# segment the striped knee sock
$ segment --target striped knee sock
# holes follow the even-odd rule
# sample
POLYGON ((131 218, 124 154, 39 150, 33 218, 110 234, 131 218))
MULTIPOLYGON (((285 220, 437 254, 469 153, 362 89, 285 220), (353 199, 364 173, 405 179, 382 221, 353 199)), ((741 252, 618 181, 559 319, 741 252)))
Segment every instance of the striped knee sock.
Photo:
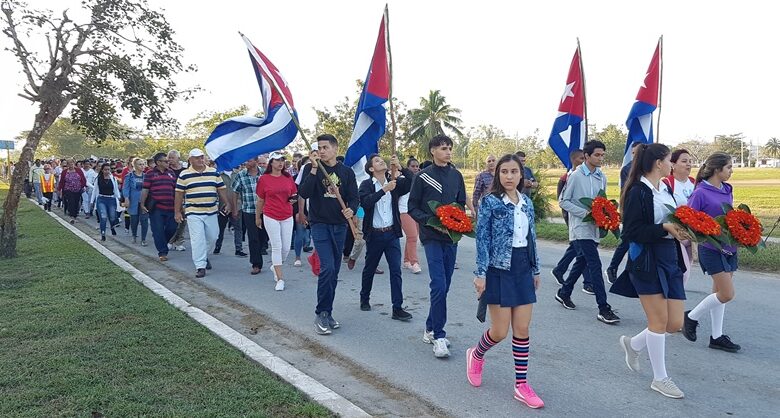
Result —
POLYGON ((522 338, 512 337, 512 348, 515 367, 516 385, 526 383, 527 379, 528 360, 529 352, 529 338, 522 338))
POLYGON ((489 333, 489 329, 485 331, 485 332, 481 338, 474 352, 474 356, 479 360, 482 360, 487 350, 488 350, 492 347, 498 343, 491 339, 489 333))

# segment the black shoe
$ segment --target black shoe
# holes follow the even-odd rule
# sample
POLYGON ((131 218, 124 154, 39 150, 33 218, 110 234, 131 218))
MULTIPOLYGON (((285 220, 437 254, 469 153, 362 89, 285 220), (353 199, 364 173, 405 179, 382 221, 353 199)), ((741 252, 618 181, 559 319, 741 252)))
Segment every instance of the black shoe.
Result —
POLYGON ((369 311, 371 310, 371 306, 369 302, 367 301, 361 301, 360 304, 360 309, 363 311, 369 311))
POLYGON ((260 255, 268 255, 267 248, 265 249, 261 249, 260 251, 260 255))
POLYGON ((205 277, 206 273, 204 268, 203 270, 202 268, 200 269, 196 269, 196 272, 195 277, 197 278, 201 278, 205 277))
POLYGON ((336 329, 340 328, 340 323, 334 319, 330 313, 328 313, 328 323, 331 329, 336 329))
POLYGON ((610 308, 603 311, 598 314, 597 319, 603 323, 612 325, 617 323, 621 320, 610 308))
POLYGON ((607 279, 610 284, 614 284, 617 279, 617 269, 615 268, 607 268, 606 272, 607 274, 607 279))
POLYGON ((112 226, 111 231, 112 236, 116 236, 117 235, 116 231, 112 226))
POLYGON ((411 320, 413 316, 412 315, 401 308, 402 309, 393 309, 392 315, 392 319, 406 322, 411 320))
POLYGON ((320 335, 327 335, 332 333, 332 329, 329 323, 329 316, 327 312, 320 312, 320 314, 316 315, 314 323, 315 327, 315 332, 320 335))
POLYGON ((556 292, 555 300, 559 302, 564 308, 569 310, 573 310, 577 307, 576 306, 569 297, 565 298, 564 298, 557 293, 556 292))
POLYGON ((690 309, 684 313, 684 322, 682 332, 686 339, 694 342, 697 340, 697 336, 696 332, 698 325, 698 321, 689 318, 690 309))
POLYGON ((212 266, 209 260, 207 258, 207 263, 205 269, 207 270, 211 270, 212 268, 212 266))
POLYGON ((248 255, 242 251, 240 250, 239 250, 235 252, 235 255, 239 257, 247 257, 248 255))
POLYGON ((592 295, 596 294, 595 293, 592 287, 593 286, 585 284, 587 285, 583 285, 582 291, 587 294, 592 295))
POLYGON ((559 285, 559 286, 563 286, 564 282, 565 282, 564 275, 562 274, 557 273, 555 269, 553 269, 552 272, 551 272, 554 277, 559 285))
POLYGON ((741 346, 737 344, 732 342, 729 336, 724 334, 716 339, 710 338, 709 348, 718 349, 729 352, 734 353, 740 350, 741 346))
POLYGON ((221 248, 222 247, 215 247, 214 252, 213 250, 213 254, 220 254, 221 248))
POLYGON ((101 234, 101 241, 106 241, 106 236, 103 234, 101 234))
POLYGON ((303 250, 305 253, 309 253, 312 252, 313 248, 314 247, 307 246, 305 246, 304 245, 303 250))

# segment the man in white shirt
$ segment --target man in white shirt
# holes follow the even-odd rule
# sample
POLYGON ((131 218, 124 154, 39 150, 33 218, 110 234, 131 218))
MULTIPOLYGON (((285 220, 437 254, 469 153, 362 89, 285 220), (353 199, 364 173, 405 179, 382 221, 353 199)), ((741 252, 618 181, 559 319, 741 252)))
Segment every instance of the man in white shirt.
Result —
MULTIPOLYGON (((362 182, 359 188, 360 203, 365 213, 363 220, 363 231, 366 244, 366 260, 362 275, 362 283, 360 295, 360 306, 362 311, 371 311, 371 306, 369 301, 375 273, 383 253, 389 266, 390 276, 392 311, 392 319, 403 321, 410 321, 413 316, 402 308, 403 300, 402 288, 400 239, 402 232, 398 200, 401 196, 409 192, 411 180, 402 175, 394 179, 389 178, 387 163, 377 154, 373 154, 368 159, 364 169, 370 178, 362 182)), ((400 163, 394 155, 391 160, 391 166, 395 167, 395 173, 400 174, 400 163)))
POLYGON ((84 174, 86 181, 86 190, 82 194, 82 210, 85 214, 85 218, 88 219, 92 216, 92 211, 90 203, 95 181, 99 174, 93 169, 93 164, 91 160, 85 160, 83 163, 83 168, 84 174))

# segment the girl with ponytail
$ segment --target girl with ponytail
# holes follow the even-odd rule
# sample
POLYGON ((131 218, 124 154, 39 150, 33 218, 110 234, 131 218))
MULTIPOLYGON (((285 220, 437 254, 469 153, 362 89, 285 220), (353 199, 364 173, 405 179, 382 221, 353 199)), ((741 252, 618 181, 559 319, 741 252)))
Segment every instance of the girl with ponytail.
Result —
POLYGON ((664 145, 655 143, 640 145, 634 158, 631 170, 621 196, 621 205, 624 227, 621 238, 629 243, 628 259, 626 269, 617 279, 609 291, 623 296, 639 298, 647 319, 647 328, 632 337, 620 336, 620 344, 625 353, 625 361, 630 370, 639 371, 639 354, 646 346, 653 371, 652 389, 669 398, 683 398, 684 394, 668 376, 665 365, 665 335, 679 330, 682 325, 685 295, 683 283, 683 273, 685 266, 680 255, 679 241, 690 238, 682 228, 666 220, 675 204, 673 197, 661 180, 671 172, 670 149, 664 145))
MULTIPOLYGON (((709 313, 712 325, 709 347, 735 353, 741 349, 740 345, 733 343, 729 337, 723 333, 723 322, 725 311, 725 304, 732 300, 735 294, 733 276, 738 267, 737 247, 724 245, 719 249, 706 242, 698 246, 699 263, 704 272, 712 276, 713 284, 713 293, 706 297, 692 310, 685 312, 683 332, 686 338, 691 341, 697 341, 696 331, 698 322, 703 315, 709 313)), ((708 157, 697 174, 696 187, 687 204, 692 208, 702 211, 714 217, 723 214, 723 204, 733 205, 732 186, 726 182, 732 175, 732 157, 726 153, 716 152, 708 157)))

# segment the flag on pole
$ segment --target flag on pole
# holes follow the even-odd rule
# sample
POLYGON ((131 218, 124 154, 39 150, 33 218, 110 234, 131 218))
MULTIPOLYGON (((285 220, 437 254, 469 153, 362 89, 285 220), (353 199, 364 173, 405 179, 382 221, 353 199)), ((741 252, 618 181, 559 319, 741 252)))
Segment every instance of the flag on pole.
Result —
POLYGON ((386 43, 386 22, 387 16, 385 12, 381 21, 378 36, 370 66, 359 101, 356 112, 353 131, 345 156, 345 165, 352 167, 358 182, 369 178, 364 169, 368 156, 378 152, 378 142, 385 132, 386 126, 386 111, 383 105, 389 100, 390 76, 386 43))
POLYGON ((586 131, 587 125, 586 118, 585 95, 584 81, 579 44, 572 59, 568 74, 565 89, 561 97, 558 112, 548 141, 549 145, 567 169, 571 169, 570 152, 581 149, 586 139, 586 131))
POLYGON ((292 142, 298 131, 290 113, 295 113, 293 101, 288 85, 274 64, 245 37, 241 35, 249 51, 249 55, 261 93, 264 112, 262 118, 247 115, 231 118, 219 124, 206 140, 205 148, 210 157, 216 162, 218 171, 232 170, 248 160, 261 154, 282 149, 292 142), (278 91, 273 85, 278 86, 278 91))
POLYGON ((637 94, 636 99, 631 109, 628 117, 626 123, 628 130, 627 140, 624 152, 624 157, 622 166, 626 166, 632 159, 631 152, 631 144, 635 142, 640 142, 649 144, 654 142, 653 115, 659 104, 661 71, 661 42, 660 38, 646 74, 637 94))

